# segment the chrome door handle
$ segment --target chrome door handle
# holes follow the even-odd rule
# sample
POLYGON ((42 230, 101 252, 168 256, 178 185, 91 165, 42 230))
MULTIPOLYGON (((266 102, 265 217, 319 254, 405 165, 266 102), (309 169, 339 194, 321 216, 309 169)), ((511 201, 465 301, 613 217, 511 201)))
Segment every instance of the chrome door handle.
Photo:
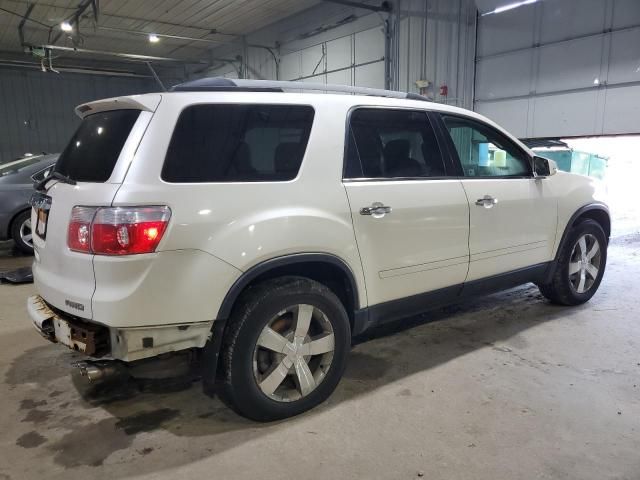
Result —
POLYGON ((489 195, 485 195, 484 197, 477 200, 476 200, 475 204, 478 206, 482 206, 485 208, 490 208, 497 204, 498 203, 498 199, 493 197, 489 195))
POLYGON ((375 202, 369 207, 365 207, 361 208, 359 213, 362 215, 369 215, 375 218, 380 218, 384 217, 387 213, 391 213, 393 209, 389 206, 386 206, 379 202, 375 202))

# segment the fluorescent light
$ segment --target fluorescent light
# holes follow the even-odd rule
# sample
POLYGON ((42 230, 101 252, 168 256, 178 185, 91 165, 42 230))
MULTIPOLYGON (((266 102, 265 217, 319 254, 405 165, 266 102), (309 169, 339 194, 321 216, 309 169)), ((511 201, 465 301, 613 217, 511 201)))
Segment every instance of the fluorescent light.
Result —
POLYGON ((160 39, 159 38, 156 34, 149 34, 148 38, 150 43, 155 43, 159 42, 160 39))
POLYGON ((496 14, 500 13, 520 7, 526 5, 535 3, 540 0, 523 0, 521 1, 512 3, 496 8, 492 11, 484 13, 483 16, 492 14, 496 14))
POLYGON ((73 28, 71 24, 67 21, 65 21, 60 24, 61 31, 69 32, 73 30, 73 28))

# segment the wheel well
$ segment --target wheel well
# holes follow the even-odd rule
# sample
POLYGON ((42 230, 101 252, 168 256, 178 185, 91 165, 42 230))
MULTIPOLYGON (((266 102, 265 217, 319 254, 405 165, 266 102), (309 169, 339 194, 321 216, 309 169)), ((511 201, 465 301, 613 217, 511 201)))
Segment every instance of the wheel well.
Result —
POLYGON ((582 222, 589 219, 596 221, 603 229, 606 235, 607 239, 610 237, 611 229, 611 225, 610 218, 607 212, 603 210, 599 209, 591 209, 581 214, 577 217, 573 223, 573 225, 577 225, 582 222))
MULTIPOLYGON (((354 313, 357 308, 357 292, 353 290, 356 288, 353 280, 345 269, 335 264, 324 261, 304 261, 275 266, 252 277, 250 281, 241 287, 242 288, 232 300, 234 304, 243 292, 252 286, 262 282, 266 280, 284 276, 299 276, 308 278, 323 284, 327 287, 337 296, 344 306, 349 318, 352 330, 354 325, 354 313)), ((224 303, 220 310, 224 311, 224 303)), ((226 304, 228 299, 224 299, 226 304)))

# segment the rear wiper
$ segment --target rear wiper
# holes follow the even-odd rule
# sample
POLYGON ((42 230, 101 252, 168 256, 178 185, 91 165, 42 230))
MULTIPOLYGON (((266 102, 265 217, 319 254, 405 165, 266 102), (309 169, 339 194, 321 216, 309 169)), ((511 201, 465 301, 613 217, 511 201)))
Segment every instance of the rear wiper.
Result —
POLYGON ((43 179, 35 183, 34 186, 35 190, 41 191, 45 191, 44 187, 49 180, 55 179, 68 184, 72 185, 76 185, 76 181, 68 177, 57 171, 53 171, 52 173, 43 179))

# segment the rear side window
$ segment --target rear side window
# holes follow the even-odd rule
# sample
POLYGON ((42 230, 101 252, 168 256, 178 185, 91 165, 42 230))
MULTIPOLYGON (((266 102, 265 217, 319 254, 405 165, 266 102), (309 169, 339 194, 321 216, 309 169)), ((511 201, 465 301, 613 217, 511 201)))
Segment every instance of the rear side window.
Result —
POLYGON ((162 172, 162 179, 168 182, 190 183, 201 182, 258 182, 291 180, 297 176, 306 148, 315 112, 311 106, 294 105, 203 104, 188 107, 180 115, 168 149, 162 172))
POLYGON ((55 170, 74 180, 82 182, 104 182, 108 180, 112 173, 121 151, 140 113, 140 110, 115 110, 92 114, 84 118, 79 127, 60 156, 56 165, 55 170))
POLYGON ((379 178, 384 179, 441 177, 446 175, 444 164, 435 133, 424 111, 400 110, 377 108, 359 108, 351 114, 344 176, 348 179, 364 178, 369 179, 379 178))

